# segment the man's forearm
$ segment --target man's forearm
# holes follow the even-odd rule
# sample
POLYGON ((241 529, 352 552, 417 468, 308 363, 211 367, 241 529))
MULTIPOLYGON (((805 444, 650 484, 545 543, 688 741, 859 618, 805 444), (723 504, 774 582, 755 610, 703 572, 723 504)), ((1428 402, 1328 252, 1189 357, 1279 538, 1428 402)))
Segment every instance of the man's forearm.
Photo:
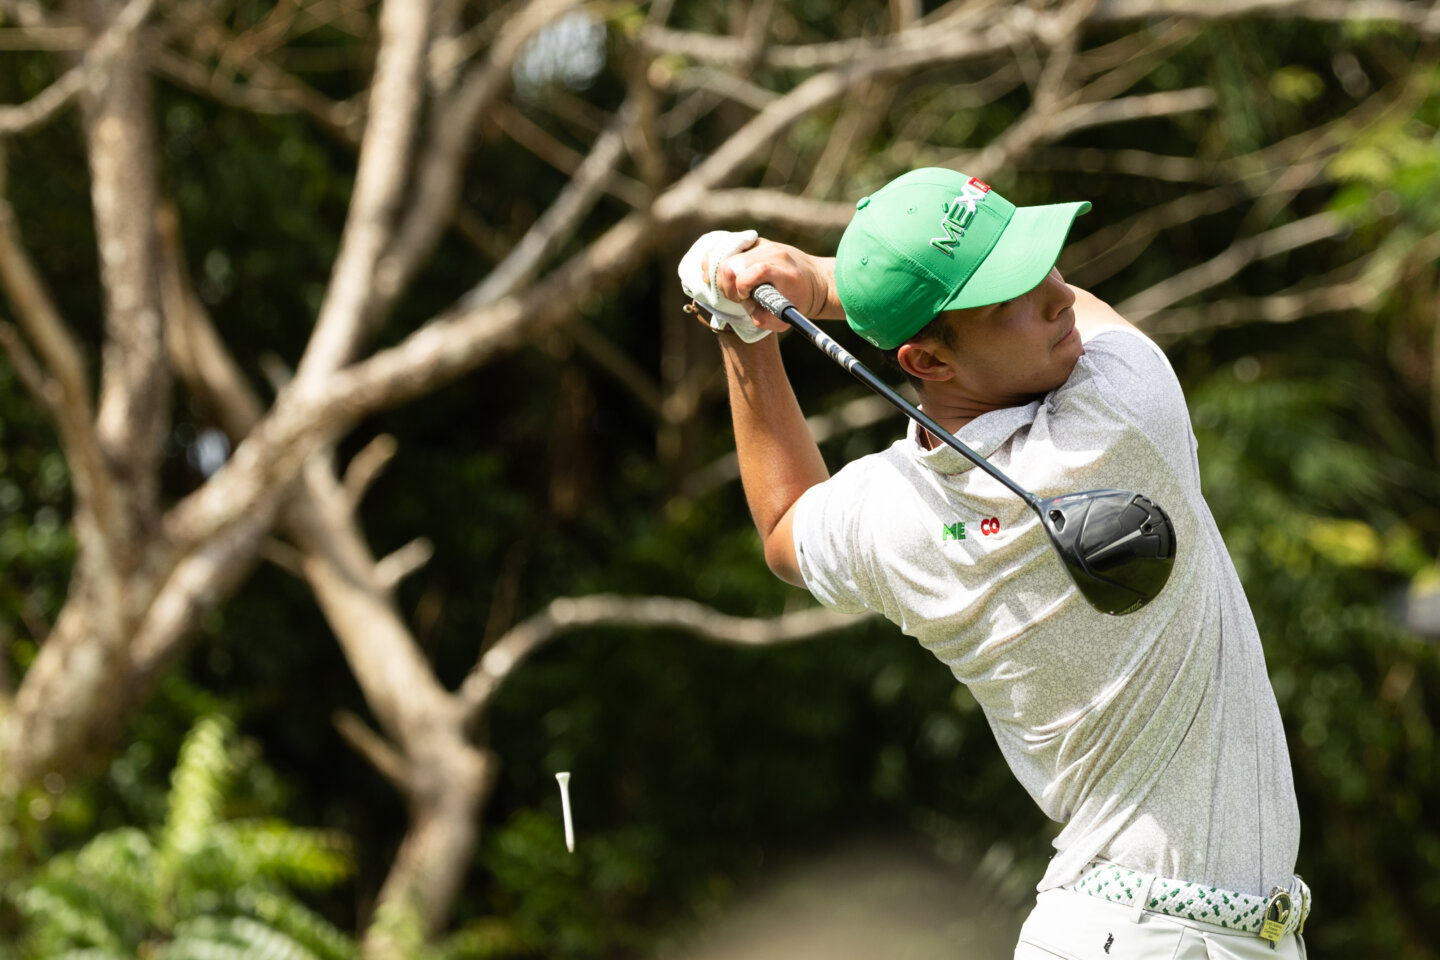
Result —
POLYGON ((748 345, 727 332, 719 336, 728 380, 737 455, 745 494, 758 532, 767 543, 777 526, 803 492, 829 476, 818 448, 811 436, 784 369, 776 336, 748 345))

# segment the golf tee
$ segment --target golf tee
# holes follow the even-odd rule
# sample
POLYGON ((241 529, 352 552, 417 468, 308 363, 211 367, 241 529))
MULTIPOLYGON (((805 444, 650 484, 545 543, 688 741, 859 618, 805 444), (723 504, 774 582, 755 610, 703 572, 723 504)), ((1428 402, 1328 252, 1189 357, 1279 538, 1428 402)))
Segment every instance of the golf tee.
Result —
POLYGON ((574 848, 574 836, 569 793, 569 783, 571 774, 567 772, 561 772, 556 774, 561 794, 565 839, 567 850, 573 854, 574 848))

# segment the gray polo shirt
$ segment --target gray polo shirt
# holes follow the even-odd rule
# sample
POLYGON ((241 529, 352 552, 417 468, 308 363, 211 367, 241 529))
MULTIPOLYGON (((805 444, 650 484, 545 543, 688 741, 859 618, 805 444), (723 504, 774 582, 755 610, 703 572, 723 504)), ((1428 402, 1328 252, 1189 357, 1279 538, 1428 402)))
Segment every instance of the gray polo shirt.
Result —
POLYGON ((1040 890, 1068 884, 1093 860, 1107 860, 1137 871, 1258 895, 1291 882, 1298 845, 1299 821, 1285 739, 1253 617, 1216 525, 1201 494, 1196 449, 1183 394, 1167 359, 1149 339, 1127 327, 1094 332, 1068 382, 1039 402, 985 414, 964 426, 958 437, 1042 498, 1104 487, 1139 491, 1162 505, 1175 525, 1178 551, 1171 579, 1158 598, 1136 613, 1117 618, 1095 612, 1071 582, 1036 517, 1020 500, 946 446, 928 452, 916 443, 916 428, 887 450, 857 460, 801 496, 794 515, 795 547, 806 586, 823 604, 842 611, 878 610, 943 661, 977 699, 1014 774, 1049 818, 1065 824, 1040 890))

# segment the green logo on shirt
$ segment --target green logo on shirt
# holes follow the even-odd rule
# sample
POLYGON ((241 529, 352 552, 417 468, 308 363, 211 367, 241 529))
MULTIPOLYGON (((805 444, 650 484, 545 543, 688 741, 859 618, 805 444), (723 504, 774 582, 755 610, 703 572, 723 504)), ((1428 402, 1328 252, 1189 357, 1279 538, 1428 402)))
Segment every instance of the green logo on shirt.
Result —
POLYGON ((966 540, 965 522, 956 522, 948 525, 942 525, 942 540, 966 540))

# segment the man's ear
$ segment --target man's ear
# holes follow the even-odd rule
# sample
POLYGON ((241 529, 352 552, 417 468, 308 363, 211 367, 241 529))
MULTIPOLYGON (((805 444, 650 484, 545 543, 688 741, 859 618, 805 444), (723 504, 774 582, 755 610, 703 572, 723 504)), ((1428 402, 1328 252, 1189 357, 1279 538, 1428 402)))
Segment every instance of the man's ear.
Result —
POLYGON ((902 370, 914 378, 925 381, 944 381, 952 379, 954 375, 952 368, 935 353, 933 343, 927 339, 904 343, 897 350, 896 359, 902 370))

